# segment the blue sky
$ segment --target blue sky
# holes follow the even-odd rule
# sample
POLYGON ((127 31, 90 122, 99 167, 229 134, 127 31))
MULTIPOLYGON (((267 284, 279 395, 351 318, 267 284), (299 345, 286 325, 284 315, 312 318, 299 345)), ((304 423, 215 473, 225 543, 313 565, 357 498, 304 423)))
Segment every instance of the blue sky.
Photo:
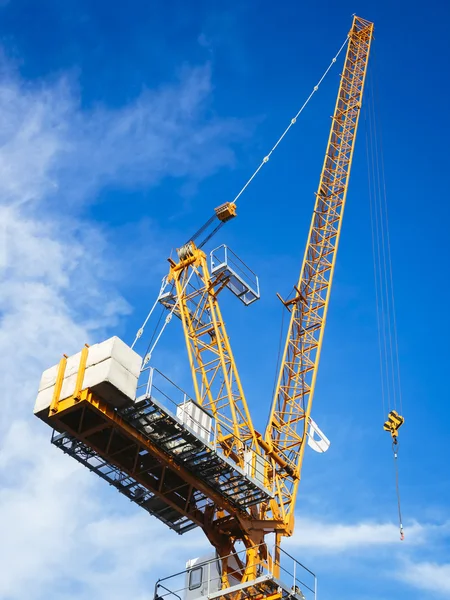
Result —
MULTIPOLYGON (((284 2, 117 2, 2 0, 0 4, 0 292, 0 372, 4 394, 0 430, 0 526, 2 531, 0 597, 9 600, 52 598, 151 598, 154 579, 181 569, 186 560, 209 549, 197 532, 178 538, 49 446, 49 430, 31 415, 40 372, 65 353, 115 334, 131 343, 159 288, 166 257, 206 220, 215 206, 233 198, 303 102, 346 37, 353 12, 376 23, 371 69, 378 88, 378 116, 382 130, 396 299, 405 424, 401 432, 400 473, 406 542, 398 542, 393 466, 389 437, 383 430, 365 145, 366 127, 361 121, 312 417, 333 442, 328 454, 321 456, 306 453, 294 538, 286 543, 292 553, 318 573, 322 600, 339 596, 359 600, 450 597, 450 486, 447 475, 449 417, 447 389, 449 318, 445 309, 449 250, 447 221, 435 208, 445 188, 448 90, 448 7, 443 3, 369 2, 314 3, 284 2)), ((228 244, 260 277, 262 300, 247 309, 223 294, 223 311, 256 427, 263 430, 271 399, 281 313, 276 291, 286 297, 298 275, 338 84, 340 67, 333 69, 291 133, 241 199, 238 218, 222 230, 215 242, 228 244)), ((172 322, 155 355, 155 364, 188 389, 189 374, 179 323, 172 322)))

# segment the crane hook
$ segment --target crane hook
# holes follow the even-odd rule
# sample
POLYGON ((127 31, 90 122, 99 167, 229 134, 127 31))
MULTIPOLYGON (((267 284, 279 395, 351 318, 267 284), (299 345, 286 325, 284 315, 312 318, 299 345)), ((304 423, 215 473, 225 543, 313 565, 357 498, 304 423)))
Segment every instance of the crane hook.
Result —
POLYGON ((398 509, 400 540, 404 541, 404 531, 402 522, 401 505, 399 487, 398 462, 398 431, 404 422, 404 418, 394 410, 389 413, 387 421, 384 424, 384 430, 389 431, 392 437, 392 446, 394 461, 396 481, 396 490, 398 509))

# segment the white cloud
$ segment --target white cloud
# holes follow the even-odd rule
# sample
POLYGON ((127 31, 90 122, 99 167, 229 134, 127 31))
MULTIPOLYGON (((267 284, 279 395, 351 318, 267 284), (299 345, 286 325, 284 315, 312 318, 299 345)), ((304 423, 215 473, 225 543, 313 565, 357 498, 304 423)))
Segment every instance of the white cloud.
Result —
MULTIPOLYGON (((102 483, 54 448, 49 448, 47 432, 36 431, 32 424, 16 421, 12 426, 5 441, 5 451, 0 458, 0 470, 3 484, 0 493, 0 524, 3 540, 0 555, 3 564, 0 591, 0 598, 48 598, 50 588, 54 598, 111 598, 138 597, 145 590, 150 598, 151 576, 166 574, 169 567, 168 554, 174 562, 173 569, 177 570, 186 560, 175 534, 170 534, 160 525, 122 499, 115 503, 114 490, 102 495, 102 483)), ((190 551, 194 553, 204 538, 194 534, 190 540, 190 551)))
POLYGON ((435 593, 446 598, 450 598, 450 563, 439 564, 434 562, 427 562, 411 563, 404 564, 397 574, 397 578, 421 590, 435 593))
POLYGON ((92 199, 100 187, 106 184, 135 188, 144 185, 154 184, 169 176, 198 180, 212 174, 219 168, 234 164, 234 155, 231 144, 244 135, 244 127, 237 119, 219 119, 208 112, 208 101, 212 90, 210 68, 205 66, 181 71, 178 81, 154 90, 145 90, 127 106, 111 109, 105 106, 98 106, 86 111, 80 111, 76 83, 69 78, 63 78, 51 87, 44 85, 28 87, 6 68, 2 72, 4 80, 0 82, 0 193, 3 203, 24 203, 47 196, 56 199, 58 208, 92 199))
MULTIPOLYGON (((118 290, 113 252, 101 230, 81 219, 81 206, 103 185, 133 186, 155 183, 167 176, 203 177, 234 160, 229 141, 238 124, 205 117, 211 87, 209 69, 186 70, 177 83, 144 93, 129 105, 114 111, 101 106, 89 112, 81 111, 74 85, 68 79, 52 84, 28 85, 5 68, 0 80, 0 356, 0 379, 2 386, 0 421, 0 560, 1 566, 0 597, 10 600, 53 598, 151 598, 150 579, 151 569, 177 570, 184 565, 179 538, 145 513, 140 513, 122 497, 49 444, 50 430, 31 415, 41 370, 56 362, 62 353, 77 350, 84 342, 102 339, 130 309, 118 290)), ((191 534, 188 546, 193 554, 203 537, 191 534)))
POLYGON ((208 121, 204 120, 206 104, 211 91, 210 72, 208 66, 182 71, 178 83, 153 91, 145 90, 132 104, 120 109, 110 110, 103 107, 97 108, 87 115, 82 115, 75 124, 74 146, 82 160, 75 164, 71 162, 65 166, 75 179, 80 170, 83 174, 83 181, 94 187, 106 182, 120 182, 134 187, 143 184, 154 183, 167 176, 201 178, 211 174, 219 167, 233 164, 235 158, 229 144, 243 135, 243 126, 235 119, 222 120, 209 116, 208 121))
MULTIPOLYGON (((369 550, 374 547, 397 545, 398 548, 400 543, 398 525, 391 523, 362 522, 351 524, 329 523, 306 519, 297 519, 295 533, 292 538, 286 540, 287 544, 302 549, 307 549, 316 553, 338 553, 355 550, 359 552, 369 550)), ((425 543, 434 534, 446 534, 450 528, 447 524, 441 525, 426 525, 414 522, 407 525, 405 529, 405 539, 402 543, 402 547, 416 546, 425 543)))

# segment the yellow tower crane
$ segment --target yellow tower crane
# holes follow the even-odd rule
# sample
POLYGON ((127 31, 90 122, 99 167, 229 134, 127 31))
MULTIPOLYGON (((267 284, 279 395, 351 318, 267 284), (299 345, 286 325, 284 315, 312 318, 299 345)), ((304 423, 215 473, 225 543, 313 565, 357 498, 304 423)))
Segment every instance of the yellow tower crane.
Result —
MULTIPOLYGON (((343 217, 374 24, 355 16, 348 37, 347 51, 300 276, 292 299, 282 300, 290 320, 268 426, 264 435, 254 429, 218 302, 221 291, 229 289, 247 306, 259 298, 258 278, 224 245, 212 251, 210 263, 200 244, 191 239, 177 251, 177 260, 170 259, 170 270, 157 301, 169 310, 167 320, 176 315, 182 324, 192 376, 194 396, 190 397, 144 360, 135 398, 127 400, 125 391, 113 399, 110 389, 118 389, 112 378, 95 385, 86 383, 100 361, 101 350, 85 347, 78 357, 64 357, 55 370, 50 405, 34 411, 54 428, 52 442, 115 487, 119 491, 180 534, 199 525, 216 551, 215 562, 208 562, 208 591, 194 581, 200 567, 191 564, 187 597, 231 598, 238 600, 249 598, 305 598, 295 571, 303 567, 293 559, 294 571, 293 586, 281 584, 283 557, 290 556, 279 546, 282 536, 291 536, 294 530, 294 510, 306 444, 321 452, 330 444, 310 416, 343 217), (64 392, 71 370, 77 372, 72 390, 64 392), (216 584, 210 570, 216 569, 216 584)), ((226 203, 215 210, 219 226, 237 216, 235 203, 226 203)), ((133 352, 123 344, 116 356, 133 352)), ((164 596, 165 584, 159 583, 158 594, 164 596)), ((136 359, 129 353, 129 365, 136 359)), ((315 596, 315 587, 306 587, 315 596)))

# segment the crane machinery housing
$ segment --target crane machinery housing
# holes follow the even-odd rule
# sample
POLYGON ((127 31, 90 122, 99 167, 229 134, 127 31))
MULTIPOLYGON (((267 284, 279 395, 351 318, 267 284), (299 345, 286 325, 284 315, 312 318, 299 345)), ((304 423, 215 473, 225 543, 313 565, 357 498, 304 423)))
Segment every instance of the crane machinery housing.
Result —
POLYGON ((354 15, 347 41, 346 55, 300 275, 292 298, 282 301, 290 318, 267 429, 263 434, 254 428, 219 304, 219 297, 226 288, 247 306, 259 299, 259 279, 227 246, 220 246, 207 255, 202 247, 222 225, 236 217, 236 202, 223 203, 203 228, 177 251, 177 260, 171 259, 157 302, 167 309, 166 324, 174 315, 181 322, 192 376, 193 395, 187 394, 151 365, 151 350, 144 359, 117 337, 89 347, 72 357, 63 356, 59 364, 44 372, 34 412, 53 428, 52 443, 112 485, 123 494, 180 535, 200 526, 214 549, 214 555, 188 562, 186 571, 176 575, 184 581, 171 588, 168 580, 158 580, 155 597, 164 598, 184 591, 186 600, 202 597, 239 600, 257 599, 316 598, 316 576, 281 548, 282 537, 293 535, 295 506, 306 445, 319 452, 326 451, 330 442, 310 417, 346 199, 374 24, 354 15), (211 224, 214 230, 205 236, 211 224))

